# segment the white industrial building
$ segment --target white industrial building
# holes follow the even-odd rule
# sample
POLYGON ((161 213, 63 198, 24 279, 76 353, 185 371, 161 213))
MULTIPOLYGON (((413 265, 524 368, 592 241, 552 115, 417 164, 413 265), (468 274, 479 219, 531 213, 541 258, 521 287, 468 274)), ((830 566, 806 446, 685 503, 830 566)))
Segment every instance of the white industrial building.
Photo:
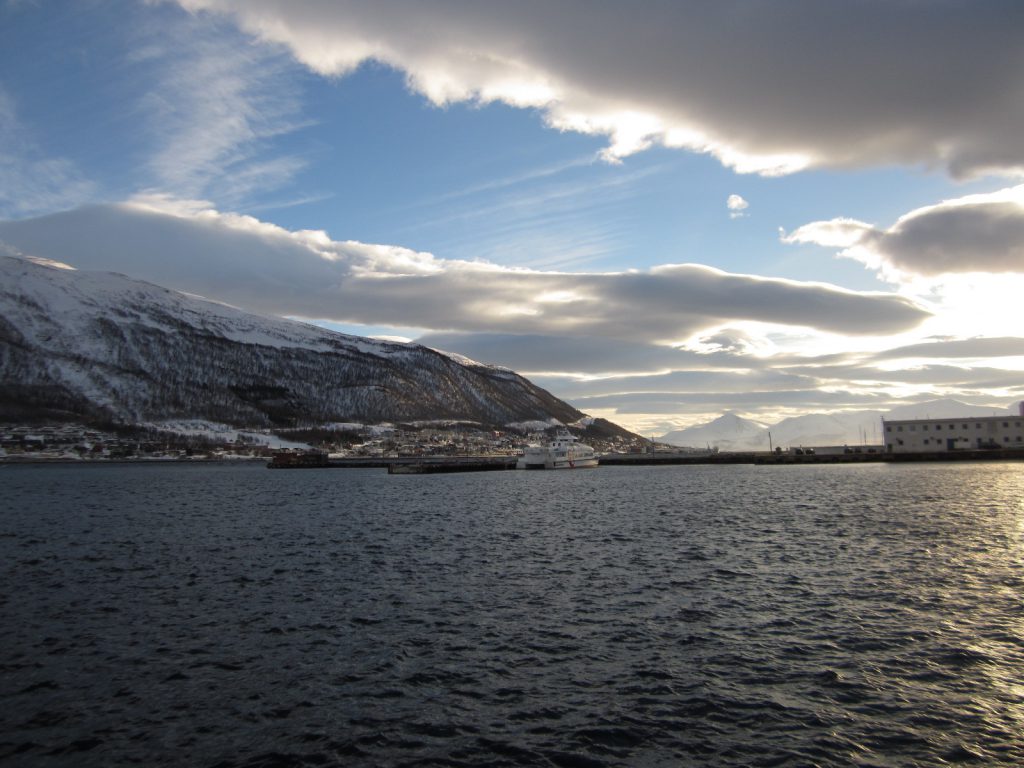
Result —
POLYGON ((922 452, 944 452, 948 451, 1011 448, 1024 449, 1024 402, 1020 407, 1020 413, 985 417, 900 420, 883 420, 883 432, 886 452, 895 453, 922 452))

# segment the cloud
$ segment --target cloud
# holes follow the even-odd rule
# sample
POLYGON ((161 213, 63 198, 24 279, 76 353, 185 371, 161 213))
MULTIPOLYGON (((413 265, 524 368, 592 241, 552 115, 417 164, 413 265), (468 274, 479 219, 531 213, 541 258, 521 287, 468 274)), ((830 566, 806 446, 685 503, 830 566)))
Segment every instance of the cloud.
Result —
POLYGON ((219 212, 204 204, 152 196, 121 205, 92 206, 36 219, 0 223, 0 239, 26 253, 64 261, 80 268, 114 270, 265 313, 369 324, 428 328, 436 330, 593 337, 648 343, 683 340, 705 330, 744 320, 808 327, 841 334, 886 334, 914 328, 928 313, 908 300, 891 294, 848 291, 828 285, 734 274, 695 264, 663 265, 644 272, 605 273, 549 272, 504 268, 488 262, 447 260, 396 246, 334 241, 320 231, 291 232, 251 217, 219 212))
MULTIPOLYGON (((601 178, 550 180, 538 187, 527 183, 520 189, 516 180, 502 180, 491 188, 504 187, 494 197, 473 195, 452 205, 439 206, 436 197, 422 204, 426 207, 433 206, 434 211, 418 229, 425 227, 436 233, 448 254, 498 262, 510 266, 556 269, 577 268, 583 264, 627 248, 629 244, 620 232, 622 228, 620 206, 635 194, 637 186, 659 171, 659 168, 610 173, 601 178)), ((539 173, 520 175, 523 180, 538 178, 539 173)), ((462 191, 450 197, 467 197, 462 191)))
POLYGON ((894 269, 900 272, 923 275, 975 272, 1004 273, 1024 273, 1024 185, 989 193, 971 195, 920 208, 900 217, 894 225, 886 229, 850 219, 811 222, 782 237, 786 243, 809 243, 844 248, 841 255, 861 261, 870 266, 894 269))
POLYGON ((892 401, 876 393, 841 391, 824 391, 809 389, 773 390, 724 393, 711 392, 653 396, 646 393, 619 394, 589 398, 585 397, 572 399, 572 404, 586 413, 604 407, 615 407, 617 413, 630 415, 651 414, 662 414, 668 416, 690 413, 706 413, 710 410, 741 410, 748 413, 763 412, 766 407, 779 408, 802 408, 812 411, 854 407, 861 408, 881 408, 892 401))
POLYGON ((950 365, 924 365, 916 367, 892 370, 867 366, 834 367, 825 369, 819 368, 787 368, 789 372, 819 376, 831 386, 837 386, 882 389, 891 385, 914 385, 932 389, 951 388, 961 397, 969 393, 977 393, 986 390, 1018 390, 1023 388, 1019 371, 987 367, 965 367, 950 365))
POLYGON ((710 154, 737 171, 779 175, 811 167, 855 167, 894 163, 944 167, 957 178, 990 172, 1021 173, 1024 145, 1019 94, 1024 86, 1024 50, 1017 33, 1024 25, 1024 6, 1012 0, 954 0, 940 4, 885 0, 826 4, 811 0, 758 3, 729 0, 714 3, 646 2, 642 7, 577 0, 473 3, 409 0, 347 3, 289 0, 177 0, 185 9, 227 15, 249 34, 286 47, 299 62, 324 76, 343 76, 370 59, 404 71, 409 87, 436 104, 501 101, 518 107, 539 109, 552 127, 608 137, 605 158, 614 161, 656 144, 710 154))
POLYGON ((744 198, 737 194, 730 194, 727 200, 727 207, 730 212, 729 215, 732 219, 740 218, 746 216, 745 210, 749 207, 749 203, 744 198))
POLYGON ((1024 357, 1024 338, 1016 337, 981 337, 977 338, 933 341, 901 346, 875 354, 872 359, 880 361, 884 360, 925 358, 938 359, 964 358, 969 359, 986 359, 1002 357, 1024 357))
POLYGON ((31 137, 30 132, 19 118, 15 102, 0 82, 0 217, 37 215, 56 209, 80 204, 95 193, 95 186, 70 159, 48 155, 31 137))
POLYGON ((295 155, 271 154, 271 140, 306 125, 300 115, 301 105, 288 58, 271 48, 236 44, 224 26, 186 17, 172 21, 162 16, 160 24, 139 25, 133 47, 127 57, 131 65, 149 70, 148 87, 134 107, 145 123, 151 148, 147 164, 153 188, 182 197, 213 196, 226 205, 236 205, 255 192, 284 186, 305 167, 305 160, 295 155))
POLYGON ((813 222, 802 226, 788 234, 781 232, 781 240, 786 243, 809 243, 831 247, 849 248, 857 244, 874 229, 871 224, 847 218, 837 218, 830 220, 813 222))
POLYGON ((457 352, 471 358, 502 365, 524 373, 540 375, 553 374, 574 377, 597 377, 618 382, 635 377, 644 377, 682 370, 699 370, 716 367, 731 371, 751 365, 732 350, 721 350, 710 353, 677 347, 604 337, 498 333, 429 333, 419 338, 418 342, 434 348, 457 352))

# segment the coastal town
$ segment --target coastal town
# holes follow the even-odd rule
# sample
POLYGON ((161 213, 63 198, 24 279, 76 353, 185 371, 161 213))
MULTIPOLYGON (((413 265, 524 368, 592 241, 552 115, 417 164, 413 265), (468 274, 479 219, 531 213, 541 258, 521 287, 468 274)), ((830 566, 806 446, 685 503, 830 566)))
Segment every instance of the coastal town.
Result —
MULTIPOLYGON (((0 425, 0 463, 25 462, 191 461, 262 460, 277 466, 329 466, 372 466, 414 463, 418 460, 473 457, 512 458, 521 455, 528 445, 545 442, 554 427, 540 424, 529 430, 488 430, 467 422, 441 425, 367 425, 349 424, 273 430, 246 430, 212 422, 188 421, 158 425, 96 427, 77 424, 0 425), (309 463, 303 457, 317 457, 309 463)), ((883 420, 884 443, 856 445, 778 446, 766 451, 721 451, 710 445, 704 449, 672 445, 630 434, 602 434, 595 430, 579 430, 585 443, 595 450, 602 464, 685 463, 703 462, 722 463, 755 460, 759 463, 929 459, 1014 458, 1024 454, 1024 403, 1020 403, 1016 415, 964 418, 883 420)))

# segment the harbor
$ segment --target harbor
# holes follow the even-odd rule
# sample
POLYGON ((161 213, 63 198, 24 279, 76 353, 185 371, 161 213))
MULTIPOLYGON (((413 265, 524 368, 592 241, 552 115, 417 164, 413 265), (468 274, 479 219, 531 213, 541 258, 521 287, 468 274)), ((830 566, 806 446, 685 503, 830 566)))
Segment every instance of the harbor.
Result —
MULTIPOLYGON (((740 464, 771 465, 796 465, 876 463, 991 461, 1024 460, 1024 448, 1007 448, 940 452, 886 453, 810 453, 726 452, 699 454, 685 453, 609 454, 597 457, 598 466, 733 465, 740 464)), ((374 468, 387 469, 389 474, 431 474, 511 470, 516 468, 518 457, 514 455, 484 456, 390 457, 345 457, 333 458, 324 453, 314 451, 302 453, 277 453, 267 465, 272 469, 325 468, 341 469, 374 468)))

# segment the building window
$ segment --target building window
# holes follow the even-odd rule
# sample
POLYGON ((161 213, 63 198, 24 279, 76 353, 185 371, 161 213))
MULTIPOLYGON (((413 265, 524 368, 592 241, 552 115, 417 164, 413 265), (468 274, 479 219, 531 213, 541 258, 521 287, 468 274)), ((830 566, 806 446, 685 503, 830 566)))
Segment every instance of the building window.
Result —
POLYGON ((929 426, 926 424, 922 426, 923 431, 927 431, 929 430, 929 426))
POLYGON ((967 423, 963 423, 961 426, 961 427, 963 430, 967 430, 968 429, 968 425, 967 423))
POLYGON ((909 425, 909 431, 916 431, 916 426, 914 425, 909 425))
POLYGON ((926 438, 923 441, 924 446, 929 444, 929 440, 930 439, 926 438))
POLYGON ((1005 428, 1009 427, 1009 423, 1005 421, 1001 425, 1005 428))
POLYGON ((982 428, 982 424, 980 423, 976 423, 976 429, 980 429, 982 428))
POLYGON ((886 431, 887 433, 891 433, 892 429, 891 426, 886 425, 886 431))
POLYGON ((898 426, 897 429, 898 432, 902 432, 903 430, 903 426, 901 425, 902 426, 898 426))
POLYGON ((941 431, 942 429, 942 425, 936 425, 936 427, 935 427, 937 431, 941 431))

